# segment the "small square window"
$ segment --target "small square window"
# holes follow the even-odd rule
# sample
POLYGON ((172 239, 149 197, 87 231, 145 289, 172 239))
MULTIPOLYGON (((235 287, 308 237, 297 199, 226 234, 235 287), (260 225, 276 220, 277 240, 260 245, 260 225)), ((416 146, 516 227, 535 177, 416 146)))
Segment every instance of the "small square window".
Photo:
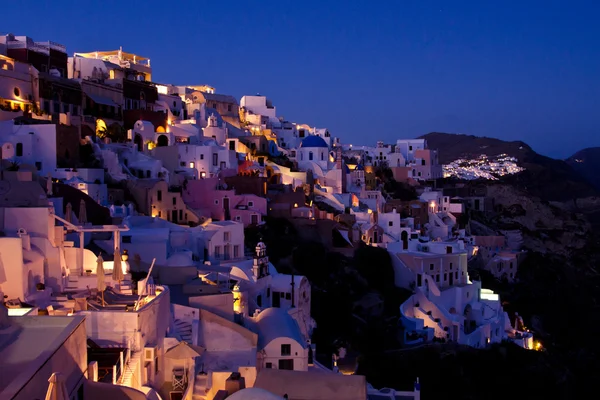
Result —
POLYGON ((249 201, 248 203, 248 207, 253 207, 254 203, 253 205, 253 201, 249 201))
POLYGON ((389 227, 392 227, 393 225, 393 221, 389 221, 388 224, 389 227))
POLYGON ((125 236, 122 236, 122 243, 131 243, 131 236, 127 235, 123 235, 125 236))
POLYGON ((266 368, 268 369, 272 369, 272 364, 271 362, 267 362, 266 364, 266 368))

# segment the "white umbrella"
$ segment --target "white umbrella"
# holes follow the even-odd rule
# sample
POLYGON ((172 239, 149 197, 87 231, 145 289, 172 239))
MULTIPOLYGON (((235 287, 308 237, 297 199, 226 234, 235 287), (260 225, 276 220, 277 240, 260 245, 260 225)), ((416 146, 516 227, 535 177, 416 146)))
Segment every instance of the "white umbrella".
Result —
POLYGON ((72 215, 71 217, 72 211, 72 207, 71 203, 69 203, 66 205, 65 216, 65 220, 70 223, 71 223, 72 215))
POLYGON ((87 223, 87 213, 85 200, 81 199, 80 203, 79 212, 79 223, 82 225, 86 223, 87 223))
POLYGON ((97 268, 96 272, 97 276, 97 290, 101 292, 102 294, 102 304, 104 307, 104 292, 106 288, 105 277, 105 272, 103 264, 104 260, 100 254, 97 259, 97 268))
POLYGON ((114 281, 121 282, 124 278, 121 262, 121 256, 119 248, 116 248, 114 254, 114 263, 113 267, 112 278, 114 281))
POLYGON ((203 347, 191 344, 184 341, 182 341, 165 353, 165 357, 177 360, 184 360, 184 368, 187 369, 188 365, 188 359, 192 359, 200 356, 204 353, 205 349, 203 347))
POLYGON ((204 353, 205 349, 201 346, 190 344, 184 341, 181 341, 175 346, 168 350, 165 354, 166 357, 173 359, 179 360, 191 358, 195 358, 200 356, 204 353))
POLYGON ((66 379, 62 373, 53 373, 49 379, 49 384, 45 399, 46 400, 69 400, 66 385, 66 379))

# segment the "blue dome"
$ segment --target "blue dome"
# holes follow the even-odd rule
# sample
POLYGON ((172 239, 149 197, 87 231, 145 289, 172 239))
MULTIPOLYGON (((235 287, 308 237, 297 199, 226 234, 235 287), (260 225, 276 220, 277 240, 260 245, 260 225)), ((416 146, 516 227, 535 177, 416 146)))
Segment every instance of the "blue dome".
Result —
POLYGON ((317 147, 324 148, 328 148, 327 144, 322 138, 318 136, 313 135, 305 138, 301 143, 300 147, 307 148, 313 148, 317 147))

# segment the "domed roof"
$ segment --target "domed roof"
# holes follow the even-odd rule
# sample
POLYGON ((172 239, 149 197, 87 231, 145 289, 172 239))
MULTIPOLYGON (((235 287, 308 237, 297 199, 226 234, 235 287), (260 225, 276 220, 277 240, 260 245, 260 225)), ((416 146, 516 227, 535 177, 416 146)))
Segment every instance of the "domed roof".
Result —
POLYGON ((306 137, 301 143, 300 147, 307 148, 328 148, 328 146, 326 142, 320 137, 318 136, 313 135, 306 137))
POLYGON ((227 398, 227 400, 282 400, 282 397, 276 395, 266 390, 258 388, 247 388, 236 392, 227 398))

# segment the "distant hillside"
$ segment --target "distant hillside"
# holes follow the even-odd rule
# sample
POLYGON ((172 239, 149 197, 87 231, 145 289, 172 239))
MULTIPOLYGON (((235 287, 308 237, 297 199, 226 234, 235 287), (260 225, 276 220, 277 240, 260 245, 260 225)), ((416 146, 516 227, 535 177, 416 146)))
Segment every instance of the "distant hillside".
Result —
POLYGON ((438 149, 440 162, 446 164, 460 158, 475 158, 482 154, 493 156, 500 154, 507 154, 518 159, 519 165, 525 168, 524 172, 503 178, 503 182, 510 183, 532 195, 536 196, 548 201, 564 201, 582 197, 595 196, 599 192, 582 175, 563 160, 558 160, 538 154, 528 145, 521 141, 508 142, 497 139, 470 135, 439 133, 435 132, 420 137, 427 140, 429 148, 438 149))
POLYGON ((578 172, 600 191, 600 147, 594 147, 592 148, 587 148, 576 153, 565 161, 572 167, 572 168, 578 172))

